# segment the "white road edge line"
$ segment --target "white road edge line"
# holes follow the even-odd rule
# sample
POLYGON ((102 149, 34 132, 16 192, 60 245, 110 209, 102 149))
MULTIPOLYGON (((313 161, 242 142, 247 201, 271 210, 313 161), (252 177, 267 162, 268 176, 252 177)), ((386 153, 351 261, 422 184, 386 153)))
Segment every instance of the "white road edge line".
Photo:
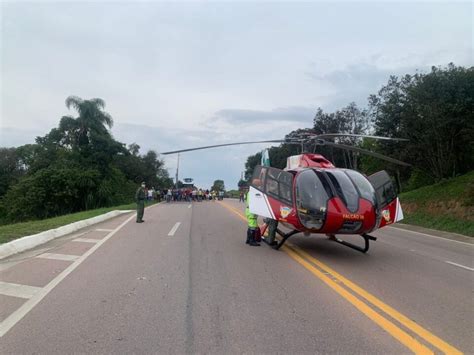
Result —
POLYGON ((103 232, 111 232, 114 230, 112 229, 102 229, 98 228, 100 229, 96 229, 96 231, 103 232))
POLYGON ((182 222, 177 222, 173 227, 168 234, 168 236, 174 236, 175 233, 179 227, 181 223, 182 222))
POLYGON ((188 207, 188 209, 192 207, 192 204, 189 204, 188 207))
POLYGON ((49 259, 54 260, 73 261, 77 260, 79 257, 78 255, 62 254, 48 253, 44 253, 37 256, 36 257, 36 258, 49 259))
POLYGON ((0 281, 0 294, 2 295, 20 298, 29 299, 31 298, 41 290, 41 288, 33 286, 18 284, 0 281))
POLYGON ((411 233, 418 234, 433 238, 440 239, 445 241, 458 243, 471 246, 474 246, 474 244, 469 243, 456 240, 432 235, 420 232, 408 230, 408 229, 393 227, 394 226, 390 226, 387 228, 397 229, 395 230, 401 231, 405 231, 411 233))
POLYGON ((472 268, 462 265, 452 262, 448 261, 445 261, 446 263, 462 268, 472 271, 474 271, 474 268, 472 268))
POLYGON ((100 240, 90 249, 64 270, 60 274, 44 287, 37 292, 34 296, 27 301, 19 308, 0 323, 0 339, 26 315, 53 289, 65 278, 73 271, 88 257, 98 249, 103 244, 115 234, 124 226, 136 216, 132 215, 104 238, 100 240))

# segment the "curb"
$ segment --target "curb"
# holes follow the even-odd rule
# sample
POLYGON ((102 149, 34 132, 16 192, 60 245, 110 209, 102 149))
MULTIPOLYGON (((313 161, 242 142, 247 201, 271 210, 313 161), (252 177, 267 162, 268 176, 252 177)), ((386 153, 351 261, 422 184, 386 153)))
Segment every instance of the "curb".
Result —
POLYGON ((125 213, 130 213, 132 210, 116 210, 104 214, 87 219, 79 221, 63 226, 36 234, 19 238, 4 244, 0 245, 0 260, 1 260, 15 254, 28 250, 52 240, 74 232, 85 227, 105 221, 125 213))

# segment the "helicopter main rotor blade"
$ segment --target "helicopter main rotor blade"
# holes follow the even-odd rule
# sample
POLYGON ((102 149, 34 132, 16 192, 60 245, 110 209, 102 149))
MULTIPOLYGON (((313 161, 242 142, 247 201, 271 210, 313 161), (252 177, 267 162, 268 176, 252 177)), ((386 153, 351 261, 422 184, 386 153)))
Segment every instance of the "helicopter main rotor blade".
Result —
POLYGON ((348 150, 362 153, 371 156, 396 164, 404 166, 411 166, 411 164, 406 163, 402 161, 377 153, 364 149, 352 146, 330 142, 325 141, 324 145, 328 145, 336 148, 348 150))
POLYGON ((380 136, 365 135, 357 134, 334 133, 329 133, 327 134, 315 135, 314 139, 323 138, 344 137, 354 137, 369 138, 381 140, 402 141, 408 141, 408 139, 400 138, 395 138, 380 136))
POLYGON ((267 143, 282 143, 286 141, 284 140, 264 140, 260 141, 252 141, 242 142, 230 143, 214 145, 191 148, 173 151, 163 152, 159 154, 166 155, 192 151, 199 150, 214 148, 227 146, 240 145, 248 144, 267 143))

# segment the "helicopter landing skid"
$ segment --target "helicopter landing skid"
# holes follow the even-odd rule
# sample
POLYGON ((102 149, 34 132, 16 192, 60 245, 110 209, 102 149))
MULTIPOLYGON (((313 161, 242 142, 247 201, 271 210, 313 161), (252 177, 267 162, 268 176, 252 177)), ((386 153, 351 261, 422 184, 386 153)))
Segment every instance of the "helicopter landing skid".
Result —
POLYGON ((334 235, 328 235, 329 239, 343 245, 351 248, 360 252, 365 253, 369 250, 370 244, 370 240, 375 241, 378 239, 368 234, 362 234, 360 235, 364 240, 364 247, 361 247, 338 238, 334 235))
POLYGON ((265 238, 262 238, 262 242, 263 241, 271 247, 276 250, 277 250, 285 243, 287 239, 294 235, 298 233, 300 233, 300 231, 296 230, 294 230, 288 233, 284 233, 279 229, 276 230, 276 231, 282 238, 279 242, 275 241, 273 243, 269 243, 265 238))

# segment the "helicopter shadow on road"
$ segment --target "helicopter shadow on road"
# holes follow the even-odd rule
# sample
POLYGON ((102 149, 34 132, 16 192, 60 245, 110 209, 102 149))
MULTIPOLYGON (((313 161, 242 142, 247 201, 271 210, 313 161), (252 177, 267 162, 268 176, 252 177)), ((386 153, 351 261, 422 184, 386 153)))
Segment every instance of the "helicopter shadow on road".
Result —
MULTIPOLYGON (((345 263, 350 262, 367 264, 373 262, 373 257, 370 250, 365 254, 339 244, 330 240, 326 236, 316 237, 293 236, 290 243, 297 246, 315 258, 321 258, 327 260, 342 261, 345 263)), ((360 236, 354 235, 345 235, 342 239, 357 245, 363 245, 363 241, 360 236)), ((371 248, 374 253, 374 246, 372 243, 371 248)))

